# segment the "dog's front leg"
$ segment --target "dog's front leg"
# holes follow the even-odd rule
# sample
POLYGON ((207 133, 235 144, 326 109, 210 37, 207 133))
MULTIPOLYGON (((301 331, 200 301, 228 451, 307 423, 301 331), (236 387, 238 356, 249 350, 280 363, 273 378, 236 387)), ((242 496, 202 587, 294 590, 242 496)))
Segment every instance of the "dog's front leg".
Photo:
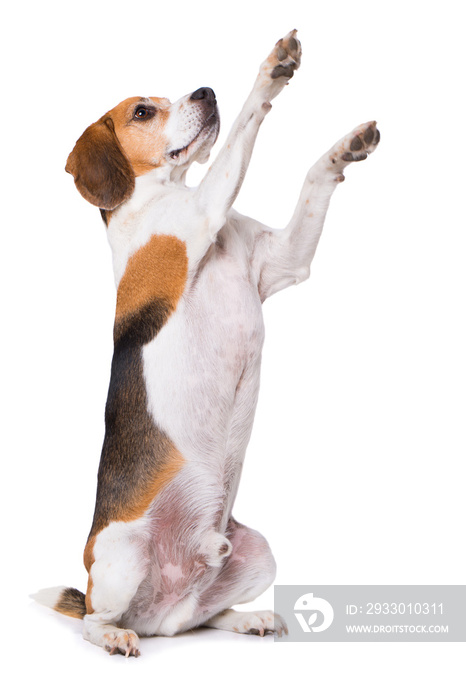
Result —
POLYGON ((380 136, 375 122, 369 122, 356 128, 333 146, 308 172, 292 219, 285 229, 264 231, 256 249, 255 265, 260 271, 260 280, 259 289, 262 300, 291 285, 296 284, 308 278, 312 261, 320 238, 331 197, 339 183, 344 181, 343 169, 350 163, 363 160, 376 149, 380 136))
POLYGON ((212 240, 223 225, 227 215, 241 187, 250 159, 255 140, 261 123, 271 107, 270 101, 282 90, 300 64, 301 52, 300 44, 296 37, 295 29, 276 43, 272 52, 262 64, 254 86, 232 128, 224 146, 197 189, 196 197, 200 210, 207 217, 209 234, 212 240))

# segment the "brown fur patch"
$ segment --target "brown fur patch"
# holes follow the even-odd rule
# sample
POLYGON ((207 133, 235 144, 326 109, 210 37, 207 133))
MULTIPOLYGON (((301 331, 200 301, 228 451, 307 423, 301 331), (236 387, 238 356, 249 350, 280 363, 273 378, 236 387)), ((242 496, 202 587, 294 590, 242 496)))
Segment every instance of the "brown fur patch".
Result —
POLYGON ((166 153, 167 143, 164 131, 167 120, 169 116, 169 111, 166 107, 166 101, 158 98, 150 98, 156 105, 157 111, 154 117, 146 121, 133 120, 134 108, 141 102, 141 98, 128 98, 108 113, 114 122, 116 135, 134 171, 136 176, 145 174, 161 163, 166 153))
MULTIPOLYGON (((124 450, 109 455, 108 440, 104 445, 103 461, 99 472, 99 482, 95 516, 90 539, 94 539, 101 530, 113 521, 130 522, 143 516, 156 496, 176 475, 184 463, 184 459, 164 434, 154 425, 145 437, 146 446, 138 450, 135 442, 127 442, 125 446, 129 448, 128 453, 124 450), (106 461, 110 457, 122 459, 118 464, 115 460, 111 465, 106 461), (105 464, 105 472, 101 467, 105 464)), ((94 560, 92 555, 91 566, 94 560)))
POLYGON ((94 556, 93 549, 95 542, 95 536, 89 538, 86 545, 84 552, 83 558, 85 569, 89 572, 93 563, 95 559, 94 556))
POLYGON ((90 570, 95 560, 93 549, 95 544, 95 538, 97 537, 93 536, 88 539, 84 552, 83 558, 85 567, 88 573, 89 572, 87 589, 85 597, 85 605, 87 614, 92 614, 94 610, 91 603, 91 596, 92 592, 93 584, 92 576, 90 574, 90 570))
POLYGON ((186 284, 188 269, 188 261, 186 251, 186 244, 174 236, 162 235, 153 235, 150 240, 129 259, 123 276, 118 287, 116 310, 116 324, 124 322, 124 317, 132 315, 149 304, 156 299, 163 299, 166 304, 174 308, 180 297, 186 284))
POLYGON ((117 139, 112 119, 106 115, 97 122, 88 127, 76 143, 75 147, 68 158, 65 170, 73 175, 77 189, 86 200, 104 210, 114 209, 131 196, 135 185, 135 174, 117 139))

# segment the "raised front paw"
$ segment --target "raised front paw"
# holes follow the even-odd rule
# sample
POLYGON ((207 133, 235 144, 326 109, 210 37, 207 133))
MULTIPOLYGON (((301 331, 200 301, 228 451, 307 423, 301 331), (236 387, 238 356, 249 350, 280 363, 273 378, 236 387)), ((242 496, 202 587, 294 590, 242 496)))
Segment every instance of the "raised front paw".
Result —
MULTIPOLYGON (((376 127, 376 121, 371 121, 357 127, 342 139, 330 150, 329 154, 331 165, 331 169, 338 173, 342 173, 343 168, 347 166, 349 162, 355 162, 365 160, 369 154, 375 150, 380 140, 380 133, 376 127)), ((340 179, 344 179, 342 174, 340 179)))
POLYGON ((264 99, 271 100, 279 93, 288 82, 300 65, 301 57, 301 45, 297 37, 297 30, 292 30, 283 38, 278 41, 271 53, 261 66, 258 79, 261 88, 264 92, 264 99))

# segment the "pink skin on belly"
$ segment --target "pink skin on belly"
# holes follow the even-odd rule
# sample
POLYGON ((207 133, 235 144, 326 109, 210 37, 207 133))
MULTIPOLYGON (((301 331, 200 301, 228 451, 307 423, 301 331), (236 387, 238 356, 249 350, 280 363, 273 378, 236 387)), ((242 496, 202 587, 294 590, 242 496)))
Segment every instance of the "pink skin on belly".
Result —
POLYGON ((231 541, 233 546, 233 550, 230 556, 230 561, 238 561, 244 563, 246 560, 246 556, 240 554, 239 550, 241 550, 244 538, 247 537, 248 531, 242 528, 238 528, 234 534, 231 538, 231 541))
POLYGON ((180 595, 173 591, 173 592, 164 595, 162 601, 162 605, 165 606, 170 606, 174 605, 183 599, 184 595, 180 595))
POLYGON ((161 570, 161 574, 167 578, 172 582, 176 582, 182 578, 184 574, 180 565, 175 565, 169 562, 165 564, 161 570))

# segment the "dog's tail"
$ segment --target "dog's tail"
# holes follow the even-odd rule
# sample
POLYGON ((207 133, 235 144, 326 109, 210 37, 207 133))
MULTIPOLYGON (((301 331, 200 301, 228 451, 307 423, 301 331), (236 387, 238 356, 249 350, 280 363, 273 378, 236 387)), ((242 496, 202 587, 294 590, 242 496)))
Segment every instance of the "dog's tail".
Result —
POLYGON ((44 589, 30 596, 37 602, 65 615, 81 619, 86 615, 85 595, 81 592, 74 588, 70 588, 61 586, 52 588, 44 589))

